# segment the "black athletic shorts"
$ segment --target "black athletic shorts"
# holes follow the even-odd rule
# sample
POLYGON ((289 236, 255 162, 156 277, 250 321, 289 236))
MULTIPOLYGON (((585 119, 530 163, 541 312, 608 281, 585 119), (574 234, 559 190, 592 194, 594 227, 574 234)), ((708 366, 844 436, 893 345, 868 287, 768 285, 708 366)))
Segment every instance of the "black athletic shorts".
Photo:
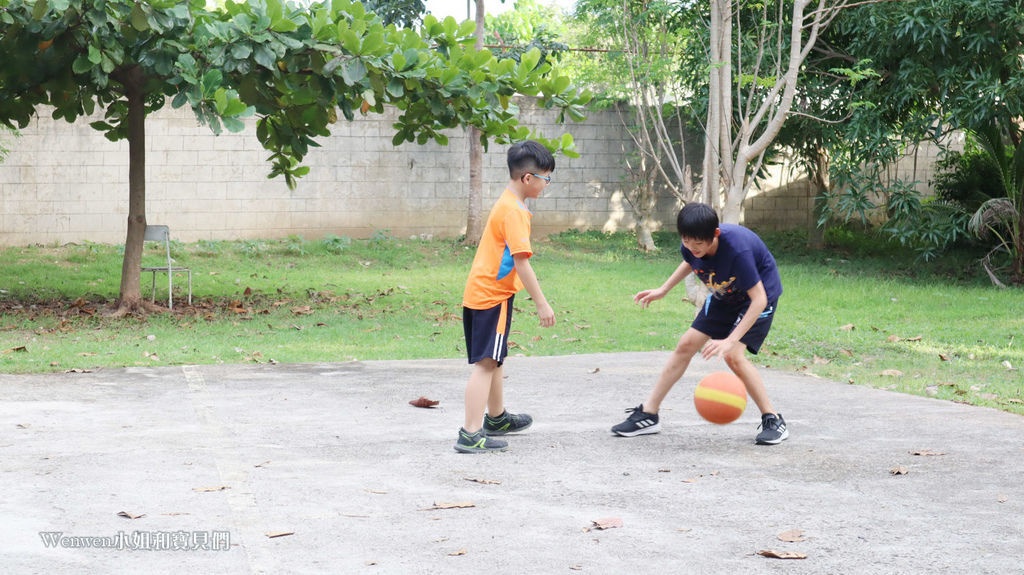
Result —
POLYGON ((474 364, 486 358, 494 359, 500 367, 508 353, 508 345, 507 340, 510 330, 514 295, 495 307, 484 310, 477 310, 463 307, 463 320, 468 360, 469 364, 474 364))
MULTIPOLYGON (((742 306, 729 306, 709 295, 705 301, 704 308, 698 313, 691 326, 698 331, 716 340, 725 339, 742 319, 750 304, 742 306)), ((777 302, 769 302, 757 320, 740 340, 752 354, 757 354, 769 331, 777 308, 777 302)))

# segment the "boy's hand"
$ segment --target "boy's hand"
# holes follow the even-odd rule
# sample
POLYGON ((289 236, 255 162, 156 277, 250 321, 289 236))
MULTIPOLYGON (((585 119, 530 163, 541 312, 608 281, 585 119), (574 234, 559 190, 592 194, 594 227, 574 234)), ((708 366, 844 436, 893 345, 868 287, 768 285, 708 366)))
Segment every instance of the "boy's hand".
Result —
POLYGON ((710 340, 701 352, 703 359, 708 360, 716 356, 723 357, 729 354, 737 343, 729 339, 722 340, 710 340))
POLYGON ((539 319, 540 327, 551 327, 555 325, 555 315, 553 310, 550 305, 545 302, 537 304, 537 312, 539 319))
POLYGON ((641 291, 634 295, 634 302, 638 304, 643 308, 648 307, 651 302, 661 299, 667 294, 660 288, 657 289, 650 289, 641 291))

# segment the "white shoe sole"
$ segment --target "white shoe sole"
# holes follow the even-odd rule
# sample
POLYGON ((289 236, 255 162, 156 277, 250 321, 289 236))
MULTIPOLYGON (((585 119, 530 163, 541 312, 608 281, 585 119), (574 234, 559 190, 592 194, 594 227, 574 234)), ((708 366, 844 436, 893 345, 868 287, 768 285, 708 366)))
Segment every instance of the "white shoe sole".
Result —
POLYGON ((612 431, 613 434, 624 437, 632 437, 640 435, 650 434, 654 434, 660 432, 660 422, 652 425, 648 427, 642 428, 635 431, 630 432, 612 431))

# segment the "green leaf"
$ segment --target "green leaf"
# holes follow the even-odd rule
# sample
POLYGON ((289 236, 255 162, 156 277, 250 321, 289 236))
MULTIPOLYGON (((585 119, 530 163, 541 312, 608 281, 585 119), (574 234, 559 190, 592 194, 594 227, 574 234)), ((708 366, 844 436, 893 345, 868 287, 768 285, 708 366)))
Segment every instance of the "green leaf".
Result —
POLYGON ((46 14, 48 10, 48 0, 36 0, 32 13, 34 19, 39 20, 43 18, 46 14))
POLYGON ((260 44, 256 46, 254 53, 254 58, 259 65, 267 69, 276 70, 274 53, 265 45, 260 44))
POLYGON ((295 30, 299 27, 296 23, 288 18, 282 18, 277 21, 272 23, 271 30, 278 32, 290 32, 295 30))
POLYGON ((392 78, 388 83, 387 88, 387 92, 391 95, 397 98, 401 98, 405 94, 404 82, 397 78, 392 78))
POLYGON ((365 78, 367 74, 367 70, 366 67, 361 60, 355 59, 345 64, 342 68, 342 77, 347 85, 355 85, 365 78))
POLYGON ((359 54, 360 46, 360 40, 356 33, 350 29, 345 29, 341 34, 343 48, 353 54, 359 54))
POLYGON ((520 62, 520 66, 528 72, 536 68, 541 56, 540 50, 535 47, 522 55, 520 62))
POLYGON ((216 90, 214 94, 214 100, 216 108, 218 114, 225 115, 228 104, 228 100, 224 87, 216 90))
POLYGON ((247 43, 234 43, 231 48, 231 55, 235 58, 240 60, 247 59, 252 53, 252 47, 247 43))
POLYGON ((474 20, 464 20, 460 25, 458 29, 458 36, 468 36, 473 35, 476 27, 476 24, 474 20))
POLYGON ((229 101, 224 111, 224 115, 229 116, 238 116, 244 114, 249 109, 243 101, 236 99, 234 99, 229 101))
POLYGON ((242 132, 245 128, 245 123, 242 121, 235 118, 229 117, 223 117, 222 120, 225 128, 229 131, 235 133, 242 132))
POLYGON ((213 94, 215 90, 218 92, 223 92, 223 89, 217 90, 221 86, 223 79, 223 75, 221 71, 217 69, 213 69, 208 71, 202 78, 202 91, 205 96, 213 94))
POLYGON ((148 20, 141 4, 134 4, 130 16, 132 27, 141 32, 148 30, 150 27, 148 20))
POLYGON ((90 44, 88 48, 88 61, 95 65, 98 64, 102 61, 102 56, 100 50, 94 45, 90 44))
POLYGON ((82 74, 87 72, 93 68, 94 64, 84 55, 79 55, 74 61, 72 67, 72 71, 76 74, 82 74))

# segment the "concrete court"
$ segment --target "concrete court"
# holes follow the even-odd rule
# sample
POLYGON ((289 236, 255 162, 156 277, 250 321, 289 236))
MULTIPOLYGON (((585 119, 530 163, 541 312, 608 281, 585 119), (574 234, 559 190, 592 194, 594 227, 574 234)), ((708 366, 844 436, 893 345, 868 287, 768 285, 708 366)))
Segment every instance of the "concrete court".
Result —
POLYGON ((90 373, 0 377, 0 571, 6 574, 493 573, 815 573, 1023 573, 1024 563, 1024 418, 998 411, 765 370, 771 396, 790 424, 791 439, 774 448, 752 444, 760 418, 752 404, 737 423, 719 427, 700 421, 691 404, 694 381, 724 364, 697 360, 665 404, 662 434, 629 439, 610 436, 608 429, 644 397, 668 354, 656 352, 509 359, 505 369, 507 405, 533 414, 537 423, 500 454, 464 455, 451 450, 462 416, 462 395, 469 368, 462 360, 388 361, 286 365, 232 365, 113 369, 90 373), (95 537, 113 541, 120 532, 145 549, 71 548, 95 537), (761 550, 800 552, 806 559, 772 559, 756 554, 761 550), (621 528, 586 530, 593 520, 620 517, 621 528), (407 403, 421 395, 441 402, 436 409, 419 409, 407 403), (784 543, 777 535, 799 529, 805 541, 784 543), (470 502, 474 507, 428 510, 436 504, 470 502), (228 550, 181 550, 210 543, 211 538, 228 550), (64 534, 47 544, 39 532, 64 534))

